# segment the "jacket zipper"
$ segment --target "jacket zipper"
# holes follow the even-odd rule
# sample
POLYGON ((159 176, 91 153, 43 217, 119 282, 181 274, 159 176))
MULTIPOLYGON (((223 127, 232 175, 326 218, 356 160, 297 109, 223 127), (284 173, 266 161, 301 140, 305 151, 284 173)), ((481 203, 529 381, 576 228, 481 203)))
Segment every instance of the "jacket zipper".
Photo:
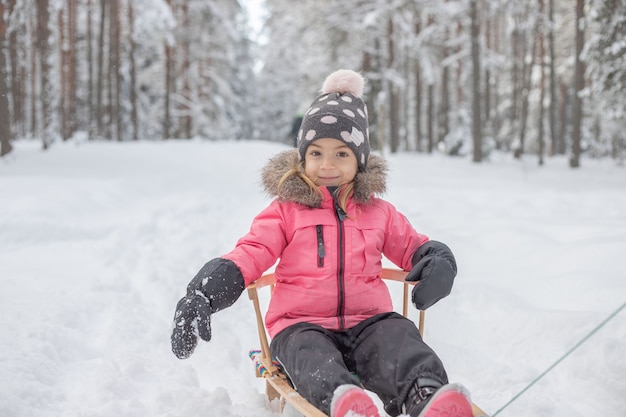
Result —
POLYGON ((323 226, 321 225, 316 225, 317 237, 317 249, 318 259, 317 263, 318 267, 323 267, 324 265, 325 251, 324 247, 323 234, 323 226))
POLYGON ((335 203, 335 212, 338 224, 338 277, 339 295, 338 312, 339 326, 342 331, 345 327, 344 306, 345 298, 344 266, 345 257, 344 224, 343 223, 347 216, 345 212, 339 205, 335 197, 334 199, 335 203))

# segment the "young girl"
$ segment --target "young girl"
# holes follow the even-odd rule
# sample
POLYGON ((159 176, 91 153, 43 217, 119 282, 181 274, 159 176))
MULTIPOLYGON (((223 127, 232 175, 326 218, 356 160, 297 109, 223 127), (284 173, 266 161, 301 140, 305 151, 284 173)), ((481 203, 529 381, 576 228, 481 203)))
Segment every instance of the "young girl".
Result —
POLYGON ((381 158, 370 154, 367 111, 362 96, 364 80, 357 72, 341 69, 328 76, 318 97, 304 116, 298 138, 298 149, 288 150, 272 158, 262 172, 265 190, 276 199, 253 220, 249 233, 240 239, 232 251, 207 263, 187 286, 187 295, 177 303, 171 340, 173 352, 180 358, 188 358, 196 347, 198 334, 206 342, 211 339, 210 318, 212 314, 233 304, 247 286, 257 279, 280 258, 274 272, 276 283, 266 317, 266 325, 271 339, 271 351, 300 395, 331 417, 344 417, 351 412, 366 417, 380 417, 377 408, 363 388, 377 393, 389 415, 470 417, 471 407, 463 387, 448 383, 446 372, 439 358, 422 340, 415 323, 394 312, 387 286, 380 277, 383 255, 399 267, 410 272, 406 279, 417 282, 411 295, 416 308, 425 309, 450 293, 456 270, 455 258, 447 246, 415 231, 406 218, 389 203, 374 196, 386 190, 386 164, 381 158))

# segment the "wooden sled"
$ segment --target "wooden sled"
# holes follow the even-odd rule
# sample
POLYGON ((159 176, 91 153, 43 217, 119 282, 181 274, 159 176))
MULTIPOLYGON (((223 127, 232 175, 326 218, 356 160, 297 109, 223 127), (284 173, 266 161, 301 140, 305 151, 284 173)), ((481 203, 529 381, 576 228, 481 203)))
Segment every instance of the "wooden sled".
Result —
MULTIPOLYGON (((266 382, 266 391, 269 402, 279 398, 281 413, 284 407, 287 402, 305 417, 329 417, 310 403, 304 398, 292 387, 285 374, 281 372, 271 358, 269 342, 259 301, 257 289, 270 286, 270 291, 273 291, 275 280, 272 272, 264 275, 252 284, 247 287, 248 295, 254 306, 260 343, 260 352, 254 355, 257 362, 256 371, 256 376, 264 378, 266 382)), ((403 297, 402 314, 407 318, 410 298, 410 286, 414 284, 403 280, 408 273, 398 269, 383 268, 381 277, 387 280, 400 282, 403 286, 403 297)), ((420 310, 418 327, 421 335, 424 336, 425 311, 420 310)), ((488 415, 472 402, 473 417, 487 416, 488 415)))

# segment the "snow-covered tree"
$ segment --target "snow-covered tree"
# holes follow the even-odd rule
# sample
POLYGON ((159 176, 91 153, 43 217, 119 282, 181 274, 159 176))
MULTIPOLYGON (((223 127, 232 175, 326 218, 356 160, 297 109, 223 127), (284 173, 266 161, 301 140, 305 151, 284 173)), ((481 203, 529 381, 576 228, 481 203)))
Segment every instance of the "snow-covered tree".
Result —
POLYGON ((590 4, 589 21, 591 34, 587 43, 584 56, 590 81, 589 91, 590 99, 594 104, 591 108, 595 136, 593 143, 594 151, 601 155, 609 154, 622 160, 626 159, 626 130, 624 129, 626 116, 626 52, 626 6, 623 0, 592 0, 590 4))

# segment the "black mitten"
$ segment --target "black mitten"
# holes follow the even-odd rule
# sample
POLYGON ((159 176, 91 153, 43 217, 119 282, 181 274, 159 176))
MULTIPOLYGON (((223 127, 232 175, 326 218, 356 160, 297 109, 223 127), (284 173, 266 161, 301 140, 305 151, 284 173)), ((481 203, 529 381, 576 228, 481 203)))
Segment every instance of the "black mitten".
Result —
POLYGON ((412 300, 414 305, 417 309, 424 310, 435 304, 439 300, 450 294, 455 276, 457 272, 456 262, 453 254, 449 247, 440 242, 434 241, 428 241, 418 248, 412 259, 414 266, 405 279, 406 281, 417 282, 412 292, 412 300))
POLYGON ((172 351, 180 360, 189 357, 193 352, 197 344, 197 340, 198 334, 204 341, 209 341, 211 337, 210 318, 211 313, 209 304, 205 297, 198 295, 191 297, 184 297, 177 303, 174 321, 174 327, 171 336, 172 351))
POLYGON ((245 286, 244 278, 237 266, 232 261, 221 258, 216 258, 206 263, 189 284, 187 288, 187 295, 177 302, 171 338, 172 351, 178 358, 183 359, 189 357, 193 352, 197 344, 198 336, 206 341, 210 341, 211 335, 210 318, 212 314, 233 304, 241 294, 245 286))

